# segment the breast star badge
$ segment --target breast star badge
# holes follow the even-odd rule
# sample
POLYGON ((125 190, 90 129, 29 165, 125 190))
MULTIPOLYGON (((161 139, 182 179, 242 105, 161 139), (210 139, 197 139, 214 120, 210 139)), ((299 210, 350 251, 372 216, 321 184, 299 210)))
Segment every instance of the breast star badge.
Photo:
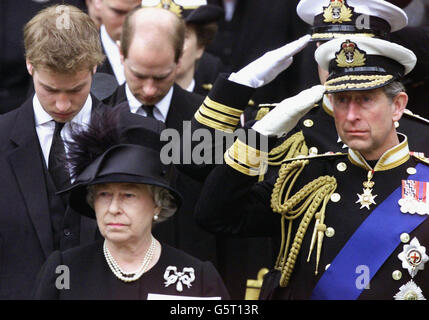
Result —
POLYGON ((410 281, 400 287, 399 291, 394 297, 395 300, 426 300, 422 293, 422 292, 421 288, 416 285, 413 281, 414 280, 410 280, 410 281))
POLYGON ((372 189, 366 188, 365 187, 362 194, 357 194, 359 198, 355 203, 360 203, 361 207, 359 208, 361 209, 365 207, 369 210, 370 210, 370 205, 372 204, 376 204, 376 202, 374 200, 377 195, 373 195, 372 193, 372 189))
POLYGON ((402 268, 407 269, 412 279, 416 275, 419 270, 424 270, 424 265, 429 259, 428 255, 426 253, 426 248, 420 244, 415 236, 411 241, 409 245, 407 244, 404 245, 403 250, 397 257, 402 261, 402 268))

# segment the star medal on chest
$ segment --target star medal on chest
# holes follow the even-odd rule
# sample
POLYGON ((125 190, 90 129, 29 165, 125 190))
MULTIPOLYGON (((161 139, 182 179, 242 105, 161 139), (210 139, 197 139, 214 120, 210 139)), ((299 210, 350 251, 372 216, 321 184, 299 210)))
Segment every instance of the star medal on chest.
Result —
POLYGON ((377 203, 373 200, 378 196, 372 194, 373 188, 375 184, 371 179, 373 178, 374 170, 370 170, 369 172, 368 170, 368 176, 367 181, 363 182, 363 188, 364 186, 363 193, 361 194, 357 194, 358 196, 358 200, 354 203, 358 203, 361 205, 360 209, 364 208, 365 207, 369 210, 370 210, 370 206, 371 204, 375 204, 377 203))
POLYGON ((429 259, 428 255, 426 253, 426 248, 423 246, 421 246, 417 238, 415 236, 409 244, 405 244, 402 252, 397 256, 402 262, 402 268, 407 269, 412 279, 416 275, 419 270, 424 270, 424 265, 429 259))

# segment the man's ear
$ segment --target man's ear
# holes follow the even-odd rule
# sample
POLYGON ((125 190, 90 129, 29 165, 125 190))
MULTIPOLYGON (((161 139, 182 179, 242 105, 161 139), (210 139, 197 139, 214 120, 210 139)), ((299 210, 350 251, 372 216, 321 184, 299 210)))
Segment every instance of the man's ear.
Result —
POLYGON ((29 61, 30 60, 26 59, 26 67, 28 72, 32 77, 33 75, 33 73, 34 69, 32 65, 29 61))
POLYGON ((393 121, 399 121, 401 118, 406 108, 408 101, 408 96, 405 92, 401 92, 395 96, 393 100, 392 105, 394 108, 392 118, 393 121))

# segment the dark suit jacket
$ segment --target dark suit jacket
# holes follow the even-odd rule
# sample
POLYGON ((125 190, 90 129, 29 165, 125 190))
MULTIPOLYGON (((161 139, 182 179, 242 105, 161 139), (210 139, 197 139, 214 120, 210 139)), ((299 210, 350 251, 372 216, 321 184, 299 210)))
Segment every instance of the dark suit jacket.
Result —
MULTIPOLYGON (((104 46, 102 44, 102 49, 104 56, 105 54, 105 59, 101 65, 97 67, 97 73, 106 73, 114 76, 115 78, 116 79, 113 69, 107 56, 106 53, 104 46)), ((100 42, 101 40, 101 35, 100 37, 100 42)))
MULTIPOLYGON (((2 195, 0 199, 0 299, 25 299, 29 298, 35 278, 45 260, 54 250, 54 242, 50 216, 50 210, 47 187, 45 180, 43 156, 41 150, 35 127, 32 99, 28 99, 21 107, 0 117, 0 191, 2 195)), ((81 216, 67 207, 64 214, 63 232, 60 241, 60 249, 62 250, 93 241, 96 236, 96 226, 95 221, 81 216)), ((101 104, 93 98, 93 108, 102 108, 101 104)))

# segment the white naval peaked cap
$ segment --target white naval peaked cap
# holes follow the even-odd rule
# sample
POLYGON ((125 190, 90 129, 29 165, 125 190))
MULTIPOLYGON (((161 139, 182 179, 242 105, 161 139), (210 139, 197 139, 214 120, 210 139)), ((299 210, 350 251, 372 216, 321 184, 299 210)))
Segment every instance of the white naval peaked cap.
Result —
POLYGON ((142 4, 141 2, 142 7, 152 7, 166 5, 171 5, 171 3, 180 6, 184 9, 194 9, 198 7, 203 5, 207 5, 207 0, 142 0, 142 4))
POLYGON ((405 12, 400 8, 384 0, 301 0, 297 7, 297 13, 303 21, 312 26, 312 36, 313 40, 327 40, 352 34, 358 34, 373 37, 384 38, 388 38, 389 33, 397 31, 408 25, 408 18, 405 12), (362 15, 370 18, 369 26, 366 25, 366 21, 362 15), (334 6, 338 10, 333 14, 334 6))
POLYGON ((382 87, 396 80, 400 79, 405 75, 412 71, 416 64, 417 58, 415 54, 410 50, 400 45, 381 39, 355 36, 331 40, 321 45, 315 52, 315 59, 322 69, 329 70, 329 76, 325 84, 326 89, 328 93, 353 90, 368 90, 382 87))

